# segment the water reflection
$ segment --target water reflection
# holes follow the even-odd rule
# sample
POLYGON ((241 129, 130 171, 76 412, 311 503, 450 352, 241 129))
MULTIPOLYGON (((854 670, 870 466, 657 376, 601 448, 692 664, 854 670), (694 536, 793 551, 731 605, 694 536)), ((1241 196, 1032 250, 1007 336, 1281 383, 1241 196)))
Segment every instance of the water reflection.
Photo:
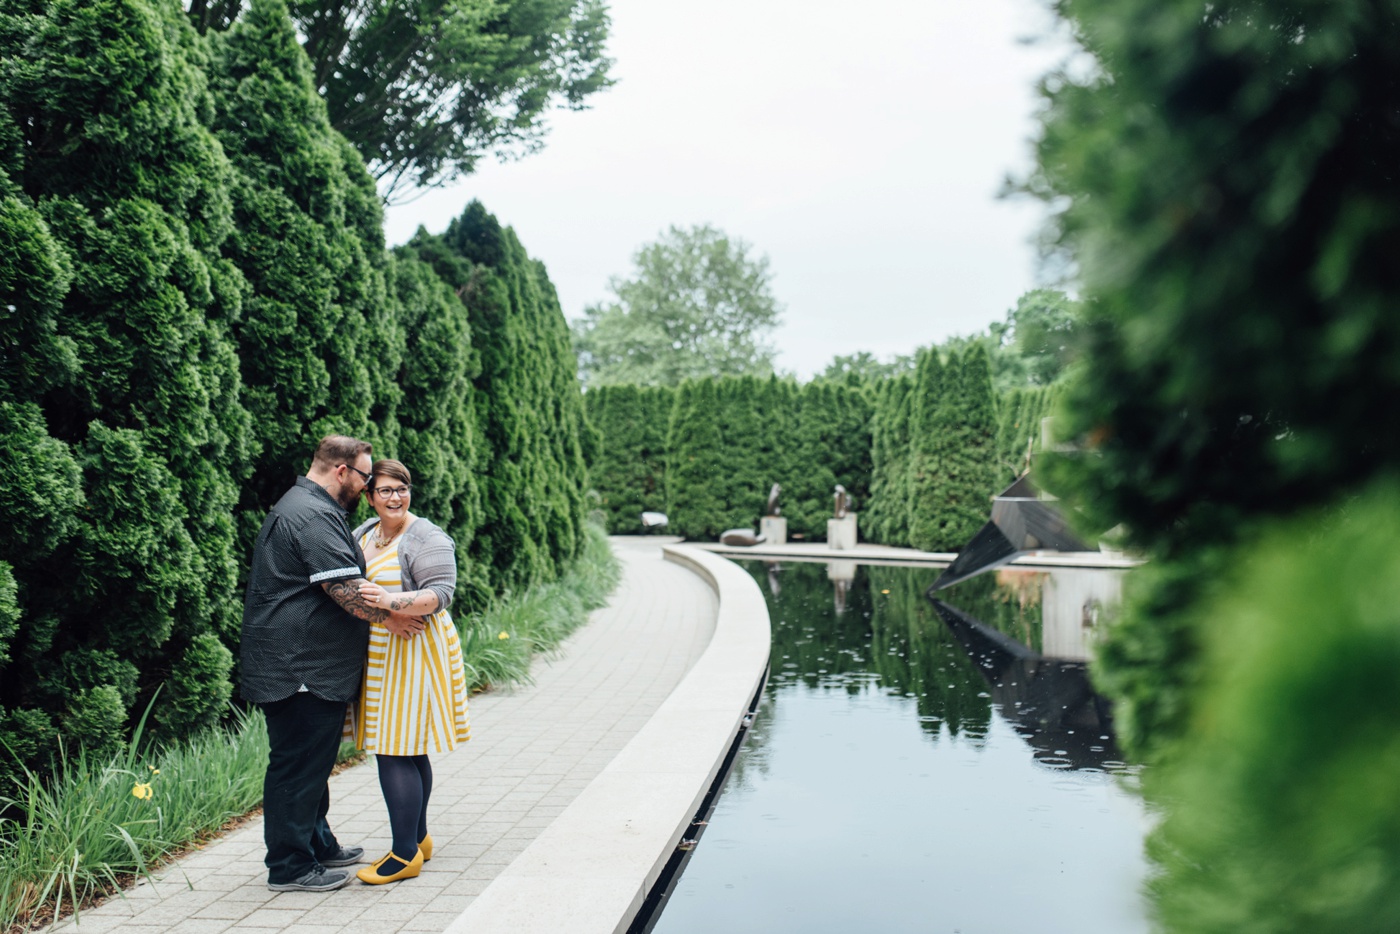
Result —
POLYGON ((1077 769, 1122 766, 1113 734, 1109 703, 1090 686, 1086 664, 1046 658, 942 601, 934 600, 935 608, 975 665, 980 676, 990 689, 991 700, 1019 735, 1027 741, 1037 762, 1048 767, 1077 769))
POLYGON ((1119 786, 1125 770, 1110 737, 1108 707, 1090 691, 1082 658, 1092 641, 1092 624, 1120 582, 1057 580, 1060 574, 1010 569, 968 580, 941 592, 938 605, 924 595, 939 570, 793 563, 765 565, 755 561, 746 565, 768 594, 773 635, 771 676, 754 723, 710 823, 654 929, 665 934, 716 930, 1022 931, 1126 934, 1147 929, 1137 891, 1145 871, 1141 855, 1143 817, 1139 801, 1119 786))

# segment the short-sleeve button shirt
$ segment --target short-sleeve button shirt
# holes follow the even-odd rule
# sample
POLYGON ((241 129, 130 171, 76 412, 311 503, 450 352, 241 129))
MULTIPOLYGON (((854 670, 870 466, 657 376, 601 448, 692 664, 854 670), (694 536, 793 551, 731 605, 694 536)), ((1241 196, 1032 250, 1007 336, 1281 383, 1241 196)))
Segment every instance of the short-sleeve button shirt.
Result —
POLYGON ((256 539, 242 621, 240 666, 243 697, 257 704, 285 699, 305 687, 316 696, 333 701, 354 699, 358 691, 368 648, 369 624, 347 613, 324 592, 323 582, 365 577, 364 556, 352 537, 346 512, 326 490, 308 478, 300 477, 268 514, 256 539))

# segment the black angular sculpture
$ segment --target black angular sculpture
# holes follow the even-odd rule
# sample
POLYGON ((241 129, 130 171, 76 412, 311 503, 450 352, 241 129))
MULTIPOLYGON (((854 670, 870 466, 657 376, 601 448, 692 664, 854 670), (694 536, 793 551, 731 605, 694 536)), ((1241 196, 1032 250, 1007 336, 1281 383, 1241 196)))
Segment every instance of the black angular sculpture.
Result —
POLYGON ((929 589, 930 594, 1005 563, 1023 552, 1036 550, 1077 551, 1092 551, 1071 532, 1065 519, 1053 505, 1040 499, 1028 476, 1022 476, 993 499, 991 520, 980 529, 929 589))

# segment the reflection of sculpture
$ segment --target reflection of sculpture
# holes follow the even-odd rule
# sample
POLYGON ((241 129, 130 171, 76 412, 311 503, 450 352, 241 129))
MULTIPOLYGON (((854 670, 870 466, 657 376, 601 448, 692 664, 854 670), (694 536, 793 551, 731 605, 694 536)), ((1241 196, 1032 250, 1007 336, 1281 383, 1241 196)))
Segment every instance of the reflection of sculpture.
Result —
POLYGON ((779 484, 775 483, 771 488, 767 504, 765 515, 775 517, 780 515, 779 496, 781 488, 779 484))
POLYGON ((834 514, 835 518, 840 519, 845 518, 849 511, 851 506, 851 500, 843 485, 837 484, 834 489, 834 514))
POLYGON ((1054 767, 1099 769, 1120 759, 1113 732, 1112 712, 1108 701, 1093 691, 1084 662, 1061 661, 1037 654, 1018 642, 945 602, 935 599, 933 605, 947 627, 961 644, 990 688, 992 699, 1015 731, 1030 743, 1036 759, 1054 767))
POLYGON ((827 576, 833 585, 833 591, 835 612, 837 616, 843 615, 846 609, 848 595, 856 574, 856 563, 852 561, 831 561, 827 565, 827 576))

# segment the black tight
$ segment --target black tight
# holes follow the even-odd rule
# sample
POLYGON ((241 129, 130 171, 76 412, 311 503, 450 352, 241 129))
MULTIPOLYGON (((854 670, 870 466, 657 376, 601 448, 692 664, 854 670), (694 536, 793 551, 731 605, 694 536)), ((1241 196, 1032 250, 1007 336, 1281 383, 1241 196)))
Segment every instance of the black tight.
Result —
POLYGON ((405 756, 381 755, 376 756, 381 786, 389 813, 393 853, 405 863, 417 853, 418 845, 427 835, 426 813, 432 786, 432 769, 427 755, 405 756))

